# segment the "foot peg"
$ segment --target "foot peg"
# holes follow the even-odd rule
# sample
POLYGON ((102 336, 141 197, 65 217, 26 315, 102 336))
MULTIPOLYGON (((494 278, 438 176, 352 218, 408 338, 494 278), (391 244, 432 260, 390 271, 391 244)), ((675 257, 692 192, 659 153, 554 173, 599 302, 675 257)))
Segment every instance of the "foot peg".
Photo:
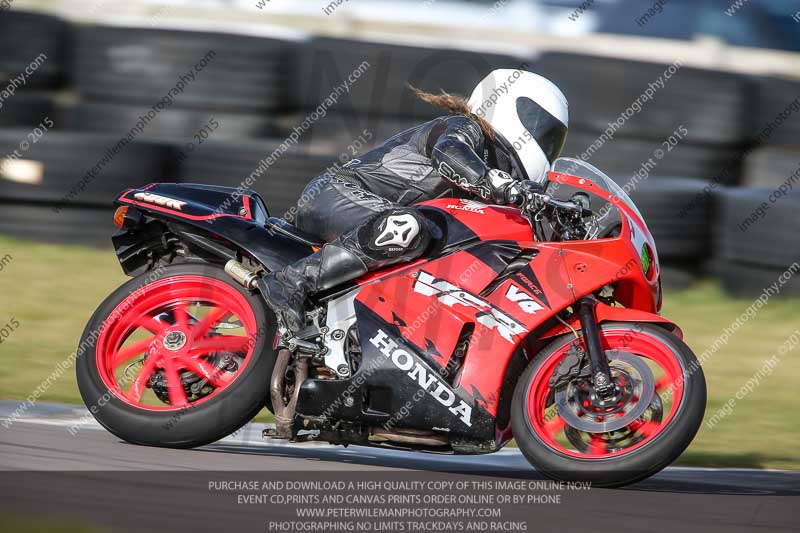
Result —
POLYGON ((309 326, 293 335, 290 332, 287 336, 282 336, 281 344, 291 351, 313 356, 318 356, 323 354, 328 350, 325 348, 323 336, 325 332, 316 326, 309 326))

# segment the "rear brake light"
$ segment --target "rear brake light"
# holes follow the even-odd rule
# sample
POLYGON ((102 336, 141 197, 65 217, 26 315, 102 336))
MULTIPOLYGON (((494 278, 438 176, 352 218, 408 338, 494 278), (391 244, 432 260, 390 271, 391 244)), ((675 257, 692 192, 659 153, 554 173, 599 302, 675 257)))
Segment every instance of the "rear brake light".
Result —
POLYGON ((126 216, 128 212, 129 208, 128 206, 122 206, 117 209, 114 215, 114 222, 115 226, 119 228, 123 228, 125 221, 126 216))

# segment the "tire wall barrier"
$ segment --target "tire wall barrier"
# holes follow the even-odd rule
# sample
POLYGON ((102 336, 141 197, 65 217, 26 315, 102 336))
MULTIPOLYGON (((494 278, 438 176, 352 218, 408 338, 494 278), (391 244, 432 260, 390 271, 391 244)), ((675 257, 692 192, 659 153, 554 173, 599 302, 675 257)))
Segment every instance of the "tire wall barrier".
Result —
POLYGON ((686 288, 698 275, 717 275, 728 290, 741 296, 756 293, 762 280, 782 271, 800 257, 796 211, 800 187, 800 81, 703 70, 675 63, 671 65, 553 52, 534 57, 285 34, 259 36, 173 29, 72 24, 52 16, 11 10, 0 17, 0 89, 11 87, 0 102, 0 233, 68 243, 109 245, 113 198, 124 189, 158 181, 251 187, 263 195, 273 215, 291 214, 307 182, 336 164, 342 164, 397 133, 444 113, 416 99, 411 87, 466 96, 488 71, 501 68, 530 70, 548 77, 562 89, 570 103, 570 133, 563 155, 583 159, 611 175, 637 203, 655 237, 667 285, 686 288), (13 82, 25 75, 25 85, 13 82))

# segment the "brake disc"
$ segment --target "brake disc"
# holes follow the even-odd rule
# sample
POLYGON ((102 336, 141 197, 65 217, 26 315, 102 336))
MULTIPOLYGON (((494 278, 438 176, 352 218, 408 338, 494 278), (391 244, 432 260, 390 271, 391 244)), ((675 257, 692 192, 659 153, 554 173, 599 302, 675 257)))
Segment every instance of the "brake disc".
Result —
POLYGON ((655 381, 651 370, 642 358, 630 353, 616 350, 607 350, 612 379, 617 386, 618 404, 612 408, 606 406, 597 412, 595 408, 600 400, 587 380, 575 380, 555 392, 555 403, 559 414, 568 425, 580 431, 591 433, 605 433, 618 430, 629 425, 643 414, 651 404, 655 391, 655 381))
MULTIPOLYGON (((631 425, 621 430, 602 434, 601 437, 605 443, 608 451, 612 453, 627 448, 636 444, 646 437, 642 434, 637 434, 637 429, 631 425)), ((585 453, 589 453, 590 449, 590 444, 583 438, 586 434, 570 426, 565 426, 565 436, 578 451, 585 453)), ((658 394, 654 394, 652 401, 645 412, 649 411, 649 421, 660 423, 663 417, 663 404, 658 394)))

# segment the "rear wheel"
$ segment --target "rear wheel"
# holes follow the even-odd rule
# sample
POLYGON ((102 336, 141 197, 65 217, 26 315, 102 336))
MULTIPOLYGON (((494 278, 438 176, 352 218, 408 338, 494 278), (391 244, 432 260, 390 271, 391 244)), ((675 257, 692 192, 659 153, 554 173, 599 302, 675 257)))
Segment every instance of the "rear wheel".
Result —
POLYGON ((183 264, 164 267, 137 277, 119 288, 100 305, 84 331, 76 367, 79 387, 84 401, 97 420, 112 433, 129 442, 147 445, 174 447, 193 447, 213 442, 237 430, 255 416, 264 404, 275 359, 272 346, 276 331, 272 315, 267 313, 260 298, 234 283, 219 267, 203 264, 183 264))
POLYGON ((590 372, 578 371, 576 355, 570 353, 576 340, 572 337, 560 337, 535 357, 521 377, 515 390, 512 408, 512 428, 519 447, 529 461, 548 477, 568 481, 590 481, 596 486, 620 486, 643 479, 663 469, 682 453, 694 437, 702 421, 706 403, 706 387, 703 373, 692 351, 676 336, 657 326, 638 323, 612 323, 601 325, 601 338, 616 387, 613 395, 605 398, 598 395, 591 384, 590 372))

